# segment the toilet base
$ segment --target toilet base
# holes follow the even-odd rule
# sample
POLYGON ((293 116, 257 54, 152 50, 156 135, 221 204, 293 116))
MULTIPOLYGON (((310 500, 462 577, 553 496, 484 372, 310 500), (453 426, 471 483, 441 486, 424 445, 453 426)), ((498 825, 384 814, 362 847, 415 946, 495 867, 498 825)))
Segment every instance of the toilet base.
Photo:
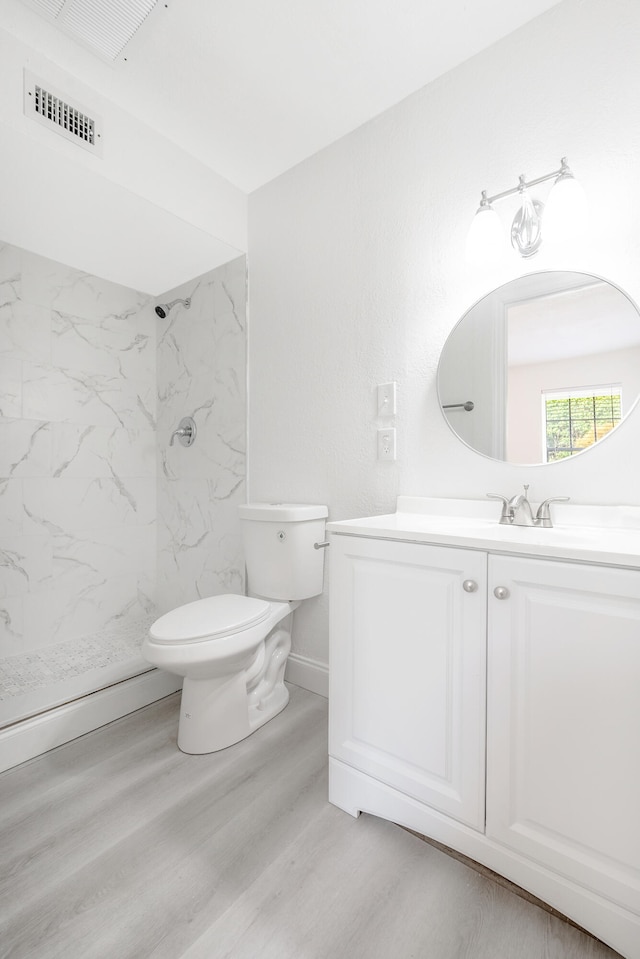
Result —
POLYGON ((249 668, 221 677, 202 679, 185 677, 183 685, 177 743, 181 751, 190 754, 203 754, 221 750, 244 739, 282 711, 289 701, 289 693, 284 683, 284 672, 291 644, 290 630, 281 626, 272 631, 260 647, 249 668))
POLYGON ((243 739, 251 732, 248 722, 246 688, 243 672, 213 679, 184 679, 181 702, 177 745, 183 752, 194 754, 208 753, 225 748, 243 739))

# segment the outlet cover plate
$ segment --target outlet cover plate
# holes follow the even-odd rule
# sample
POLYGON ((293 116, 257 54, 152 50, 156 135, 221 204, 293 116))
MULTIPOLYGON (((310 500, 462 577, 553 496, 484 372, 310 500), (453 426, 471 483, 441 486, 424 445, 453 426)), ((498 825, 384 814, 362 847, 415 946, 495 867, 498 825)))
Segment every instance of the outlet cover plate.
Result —
POLYGON ((396 457, 396 432, 395 428, 388 428, 377 430, 377 452, 378 460, 389 461, 395 461, 396 457))

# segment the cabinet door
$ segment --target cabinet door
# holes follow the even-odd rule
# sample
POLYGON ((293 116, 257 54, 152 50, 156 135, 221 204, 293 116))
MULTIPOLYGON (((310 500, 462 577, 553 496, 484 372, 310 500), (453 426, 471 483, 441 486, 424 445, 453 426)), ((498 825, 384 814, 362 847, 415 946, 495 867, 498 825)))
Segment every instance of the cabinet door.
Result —
POLYGON ((478 829, 484 829, 486 606, 486 554, 469 550, 333 535, 331 552, 330 739, 330 755, 478 829), (478 584, 478 589, 468 593, 462 586, 466 579, 478 584))
POLYGON ((489 563, 489 640, 487 778, 487 834, 510 848, 640 914, 640 573, 636 571, 519 558, 491 557, 489 563), (495 587, 507 587, 510 596, 498 600, 492 592, 495 587))

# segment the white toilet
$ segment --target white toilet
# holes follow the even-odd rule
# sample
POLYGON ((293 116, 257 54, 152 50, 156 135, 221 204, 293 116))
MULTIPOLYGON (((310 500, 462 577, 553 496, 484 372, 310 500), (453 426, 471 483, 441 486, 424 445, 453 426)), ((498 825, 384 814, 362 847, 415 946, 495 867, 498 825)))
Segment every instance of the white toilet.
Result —
POLYGON ((182 751, 193 754, 214 752, 242 740, 285 708, 289 695, 284 683, 284 673, 291 642, 291 614, 301 600, 320 594, 323 588, 324 532, 328 509, 324 506, 281 504, 250 504, 239 507, 250 596, 225 594, 189 603, 162 616, 153 624, 141 650, 143 655, 151 664, 184 677, 177 744, 182 751))

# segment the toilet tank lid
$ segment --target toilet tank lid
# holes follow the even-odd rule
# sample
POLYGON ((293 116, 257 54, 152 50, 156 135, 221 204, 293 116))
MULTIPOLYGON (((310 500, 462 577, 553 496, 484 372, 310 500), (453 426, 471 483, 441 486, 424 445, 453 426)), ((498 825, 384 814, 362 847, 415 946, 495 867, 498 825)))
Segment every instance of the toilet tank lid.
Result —
POLYGON ((293 522, 328 518, 328 508, 324 505, 313 505, 282 503, 251 503, 238 506, 239 515, 241 519, 270 522, 293 522))

